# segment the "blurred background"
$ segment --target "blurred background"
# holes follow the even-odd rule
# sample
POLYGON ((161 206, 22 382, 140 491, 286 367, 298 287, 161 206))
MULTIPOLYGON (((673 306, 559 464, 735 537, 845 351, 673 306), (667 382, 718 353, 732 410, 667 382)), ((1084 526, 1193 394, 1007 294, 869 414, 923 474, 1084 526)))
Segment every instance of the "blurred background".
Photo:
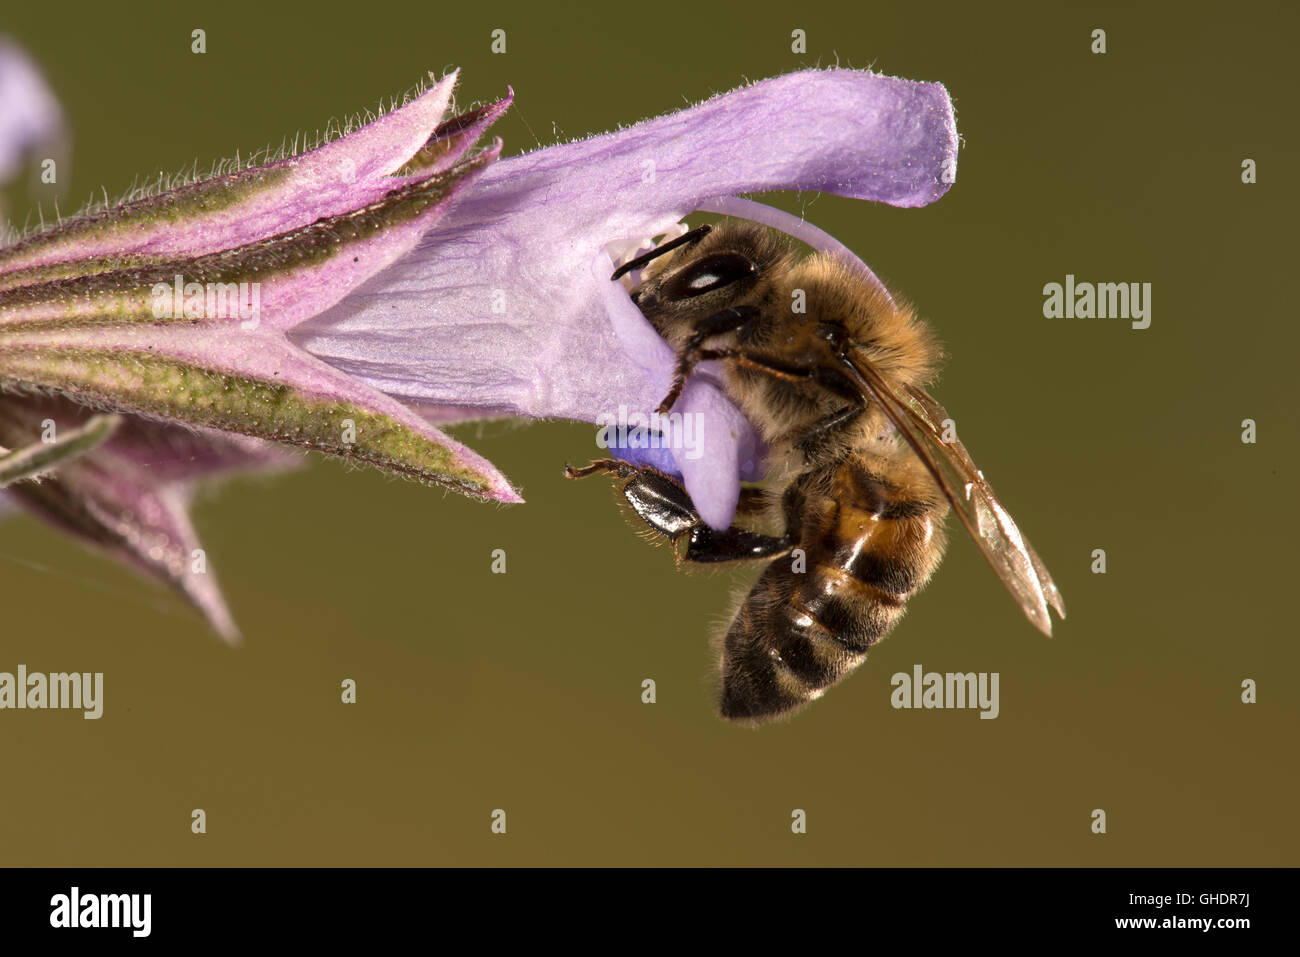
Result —
MULTIPOLYGON (((1296 462, 1294 244, 1298 147, 1291 70, 1298 11, 1266 2, 1234 15, 1079 4, 1066 8, 856 4, 705 6, 371 4, 146 6, 56 16, 39 5, 8 5, 0 25, 40 62, 75 135, 59 205, 65 213, 102 188, 117 196, 136 179, 274 145, 407 91, 427 72, 460 66, 463 104, 516 89, 516 104, 496 128, 510 155, 663 113, 744 83, 807 66, 836 64, 947 84, 964 141, 956 186, 929 209, 901 210, 823 195, 768 197, 843 240, 930 319, 951 355, 936 394, 960 423, 962 438, 1061 584, 1071 614, 1049 641, 1032 629, 955 523, 947 560, 901 624, 857 673, 791 722, 753 731, 714 717, 709 642, 743 576, 681 573, 621 517, 605 482, 566 482, 561 466, 594 456, 594 428, 574 423, 495 423, 456 431, 523 488, 526 506, 492 506, 323 460, 282 478, 234 481, 201 497, 195 520, 246 641, 227 649, 179 600, 22 516, 0 525, 0 671, 104 671, 105 713, 0 712, 0 863, 15 865, 831 864, 836 865, 1295 865, 1299 655, 1293 606, 1296 462), (1151 327, 1138 332, 1121 320, 1045 320, 1042 287, 1070 273, 1080 280, 1153 283, 1151 327), (924 670, 1000 672, 1001 712, 892 710, 890 675, 924 670), (508 574, 489 573, 494 548, 508 552, 508 574), (191 809, 207 811, 207 834, 190 833, 191 809), (192 29, 207 30, 207 54, 190 53, 192 29), (1241 443, 1242 419, 1258 422, 1258 444, 1241 443), (339 703, 343 679, 356 679, 357 704, 339 703), (1258 682, 1258 704, 1241 704, 1242 680, 1258 682), (807 835, 791 834, 793 809, 807 811, 807 835), (507 811, 508 834, 492 835, 490 814, 507 811), (657 682, 657 704, 640 703, 644 678, 657 682), (495 28, 507 30, 507 53, 489 52, 495 28), (1258 163, 1258 183, 1241 183, 1243 159, 1258 163), (1090 573, 1095 548, 1106 549, 1107 574, 1090 573), (1107 834, 1091 833, 1094 808, 1107 811, 1107 834), (806 30, 807 53, 791 53, 792 30, 806 30), (1106 30, 1107 53, 1089 52, 1096 28, 1106 30)), ((54 197, 25 175, 4 190, 5 208, 19 224, 54 197)))

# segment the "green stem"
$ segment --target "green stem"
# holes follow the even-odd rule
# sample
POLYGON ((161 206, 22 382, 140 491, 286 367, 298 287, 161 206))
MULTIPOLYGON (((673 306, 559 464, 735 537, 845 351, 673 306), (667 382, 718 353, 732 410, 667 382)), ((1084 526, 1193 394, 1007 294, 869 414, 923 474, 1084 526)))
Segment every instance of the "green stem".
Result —
POLYGON ((84 453, 102 442, 114 432, 121 420, 117 415, 105 414, 93 417, 83 426, 66 434, 52 442, 38 442, 13 451, 5 452, 0 448, 0 488, 21 480, 30 479, 84 453))

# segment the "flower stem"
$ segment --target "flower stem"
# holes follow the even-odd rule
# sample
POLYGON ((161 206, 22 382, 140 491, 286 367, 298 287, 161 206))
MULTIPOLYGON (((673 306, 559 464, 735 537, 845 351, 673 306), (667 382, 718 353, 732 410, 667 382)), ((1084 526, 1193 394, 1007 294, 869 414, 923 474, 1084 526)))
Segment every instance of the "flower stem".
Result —
POLYGON ((37 442, 12 451, 0 450, 0 488, 21 480, 30 479, 84 453, 107 439, 118 427, 121 417, 111 414, 96 415, 81 427, 65 434, 52 442, 37 442))

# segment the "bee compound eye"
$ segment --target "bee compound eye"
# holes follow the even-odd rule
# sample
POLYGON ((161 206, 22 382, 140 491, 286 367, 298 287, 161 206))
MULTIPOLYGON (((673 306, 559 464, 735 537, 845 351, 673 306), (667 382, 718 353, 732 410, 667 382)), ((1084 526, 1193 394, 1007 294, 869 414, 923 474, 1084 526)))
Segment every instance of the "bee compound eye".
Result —
POLYGON ((757 274, 757 267, 750 259, 738 253, 719 253, 704 257, 688 265, 668 282, 664 290, 666 297, 673 299, 687 299, 714 291, 741 280, 751 278, 757 274))

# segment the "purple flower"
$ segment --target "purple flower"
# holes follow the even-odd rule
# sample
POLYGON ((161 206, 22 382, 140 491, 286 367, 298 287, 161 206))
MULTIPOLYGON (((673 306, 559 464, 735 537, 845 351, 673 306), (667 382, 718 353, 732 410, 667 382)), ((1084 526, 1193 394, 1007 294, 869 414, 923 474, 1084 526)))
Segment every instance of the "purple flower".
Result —
MULTIPOLYGON (((646 238, 668 232, 693 210, 738 211, 727 199, 743 193, 776 190, 816 190, 903 206, 922 206, 942 196, 954 178, 957 140, 951 103, 944 87, 845 70, 810 70, 757 83, 685 110, 612 133, 503 160, 489 169, 411 253, 293 334, 310 353, 442 421, 490 415, 566 418, 594 422, 624 406, 644 413, 654 409, 668 392, 674 363, 671 351, 638 312, 621 285, 610 282, 612 249, 630 255, 646 238)), ((695 458, 674 448, 675 463, 659 462, 681 475, 703 519, 724 528, 734 515, 741 477, 759 478, 761 451, 753 430, 722 392, 717 377, 705 365, 674 408, 703 415, 703 454, 695 458)), ((799 220, 782 216, 771 221, 795 232, 799 220)))
POLYGON ((505 102, 439 128, 455 77, 449 77, 411 103, 336 141, 304 155, 216 177, 78 218, 0 250, 0 379, 9 384, 57 391, 79 402, 317 449, 485 497, 519 501, 493 466, 438 431, 404 405, 303 352, 286 338, 286 330, 337 303, 347 292, 413 248, 420 235, 498 154, 499 144, 469 159, 464 158, 481 132, 505 107, 505 102))
MULTIPOLYGON (((957 144, 951 105, 942 86, 840 70, 803 72, 755 84, 692 108, 612 133, 499 161, 499 144, 472 155, 472 145, 509 104, 507 99, 443 123, 454 77, 337 141, 296 157, 232 172, 67 221, 0 250, 0 390, 0 484, 41 474, 43 481, 8 484, 6 493, 30 510, 178 588, 228 637, 235 632, 185 515, 194 481, 238 469, 284 467, 290 461, 273 443, 316 449, 486 498, 522 501, 495 467, 437 430, 435 423, 501 416, 558 417, 596 423, 622 410, 645 414, 666 396, 676 359, 610 273, 697 209, 757 219, 854 262, 870 282, 871 271, 829 236, 789 215, 738 198, 743 193, 796 188, 917 207, 940 197, 953 180, 957 144), (116 418, 92 417, 92 408, 118 413, 116 418), (61 437, 42 435, 52 421, 61 437)), ((701 421, 700 446, 638 453, 682 478, 706 522, 725 527, 734 515, 741 480, 762 477, 764 451, 753 428, 723 393, 718 370, 703 365, 673 409, 701 421)))
MULTIPOLYGON (((334 142, 302 155, 225 174, 69 220, 0 249, 0 481, 7 497, 90 544, 178 588, 229 638, 235 632, 185 513, 194 480, 235 470, 285 465, 285 455, 272 442, 325 452, 488 499, 521 501, 499 471, 399 401, 304 352, 285 336, 288 329, 338 302, 350 290, 412 249, 421 235, 499 154, 500 143, 471 156, 473 144, 507 106, 507 100, 442 123, 455 78, 450 76, 411 102, 334 142), (97 427, 82 436, 91 407, 128 415, 116 432, 97 427)), ((0 90, 25 95, 27 87, 11 85, 0 90)))

